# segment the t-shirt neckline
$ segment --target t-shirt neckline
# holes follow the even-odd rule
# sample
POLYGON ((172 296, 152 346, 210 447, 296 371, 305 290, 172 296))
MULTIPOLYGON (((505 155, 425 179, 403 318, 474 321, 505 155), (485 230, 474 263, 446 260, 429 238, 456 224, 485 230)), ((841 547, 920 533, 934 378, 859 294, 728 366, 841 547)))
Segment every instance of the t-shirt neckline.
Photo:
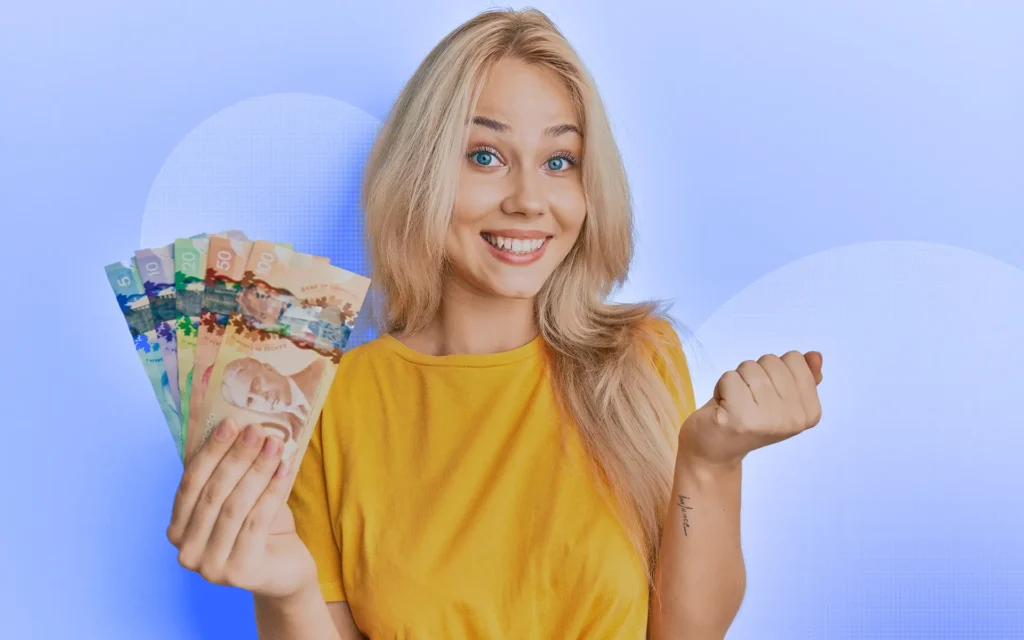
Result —
POLYGON ((436 366, 475 367, 487 367, 507 364, 524 360, 540 353, 543 342, 542 336, 538 334, 535 338, 523 345, 510 350, 495 353, 435 355, 427 354, 412 349, 390 334, 381 335, 384 344, 392 351, 404 359, 413 363, 436 366))

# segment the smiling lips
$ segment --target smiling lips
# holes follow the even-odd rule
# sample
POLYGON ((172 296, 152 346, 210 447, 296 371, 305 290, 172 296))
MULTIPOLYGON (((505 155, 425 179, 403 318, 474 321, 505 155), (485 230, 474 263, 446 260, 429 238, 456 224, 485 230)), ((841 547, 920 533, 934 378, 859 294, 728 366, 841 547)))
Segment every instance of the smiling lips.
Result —
POLYGON ((516 265, 530 264, 540 259, 551 236, 538 231, 502 230, 500 231, 481 233, 481 237, 487 244, 492 255, 506 263, 516 265))

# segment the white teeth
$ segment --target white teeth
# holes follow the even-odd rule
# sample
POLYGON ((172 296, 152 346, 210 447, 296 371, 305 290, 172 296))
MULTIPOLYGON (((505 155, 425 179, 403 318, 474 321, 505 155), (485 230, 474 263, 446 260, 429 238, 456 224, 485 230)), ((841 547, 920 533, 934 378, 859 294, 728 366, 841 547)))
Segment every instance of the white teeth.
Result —
POLYGON ((482 234, 485 240, 497 248, 511 253, 523 255, 537 251, 543 246, 547 239, 546 238, 530 239, 514 239, 486 234, 482 234))

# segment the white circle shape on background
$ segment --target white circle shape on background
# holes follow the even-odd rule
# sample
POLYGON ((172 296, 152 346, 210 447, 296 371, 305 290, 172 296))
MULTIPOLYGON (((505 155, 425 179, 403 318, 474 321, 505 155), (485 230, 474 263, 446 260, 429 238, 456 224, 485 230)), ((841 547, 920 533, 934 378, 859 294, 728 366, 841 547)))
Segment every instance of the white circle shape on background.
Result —
POLYGON ((141 231, 141 246, 155 246, 204 231, 240 228, 252 237, 293 243, 297 250, 327 256, 345 268, 343 257, 362 253, 362 214, 359 203, 362 170, 380 122, 370 115, 340 100, 308 94, 275 94, 245 100, 215 113, 187 134, 168 156, 155 179, 146 202, 141 231))
MULTIPOLYGON (((149 192, 141 227, 141 247, 164 245, 179 237, 236 228, 242 230, 251 238, 293 243, 295 250, 328 257, 334 265, 369 276, 364 254, 363 217, 360 201, 362 171, 381 122, 346 102, 318 95, 287 93, 256 97, 232 105, 206 119, 184 137, 162 165, 149 192)), ((360 343, 365 326, 360 321, 348 347, 360 343)))
POLYGON ((1020 452, 1024 445, 1024 426, 1019 399, 1024 376, 1024 271, 984 255, 947 245, 900 241, 850 245, 813 254, 763 276, 724 304, 695 333, 696 344, 688 342, 698 407, 709 399, 720 373, 767 353, 816 350, 823 353, 822 420, 816 428, 751 454, 744 461, 742 541, 748 568, 748 593, 729 638, 881 637, 898 628, 935 632, 930 637, 994 637, 1015 627, 1019 604, 1009 600, 1024 581, 1024 547, 1011 535, 1024 529, 1020 452), (960 616, 957 611, 985 612, 985 616, 960 616))

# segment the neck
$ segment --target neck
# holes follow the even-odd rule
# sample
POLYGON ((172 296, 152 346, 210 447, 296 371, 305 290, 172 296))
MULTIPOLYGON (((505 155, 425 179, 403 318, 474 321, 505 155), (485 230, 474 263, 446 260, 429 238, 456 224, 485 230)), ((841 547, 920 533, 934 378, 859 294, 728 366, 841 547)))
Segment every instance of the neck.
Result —
POLYGON ((487 295, 455 282, 450 282, 438 312, 428 327, 414 335, 395 336, 409 347, 430 355, 479 354, 497 353, 511 350, 526 344, 539 335, 535 319, 535 298, 506 298, 487 295))

